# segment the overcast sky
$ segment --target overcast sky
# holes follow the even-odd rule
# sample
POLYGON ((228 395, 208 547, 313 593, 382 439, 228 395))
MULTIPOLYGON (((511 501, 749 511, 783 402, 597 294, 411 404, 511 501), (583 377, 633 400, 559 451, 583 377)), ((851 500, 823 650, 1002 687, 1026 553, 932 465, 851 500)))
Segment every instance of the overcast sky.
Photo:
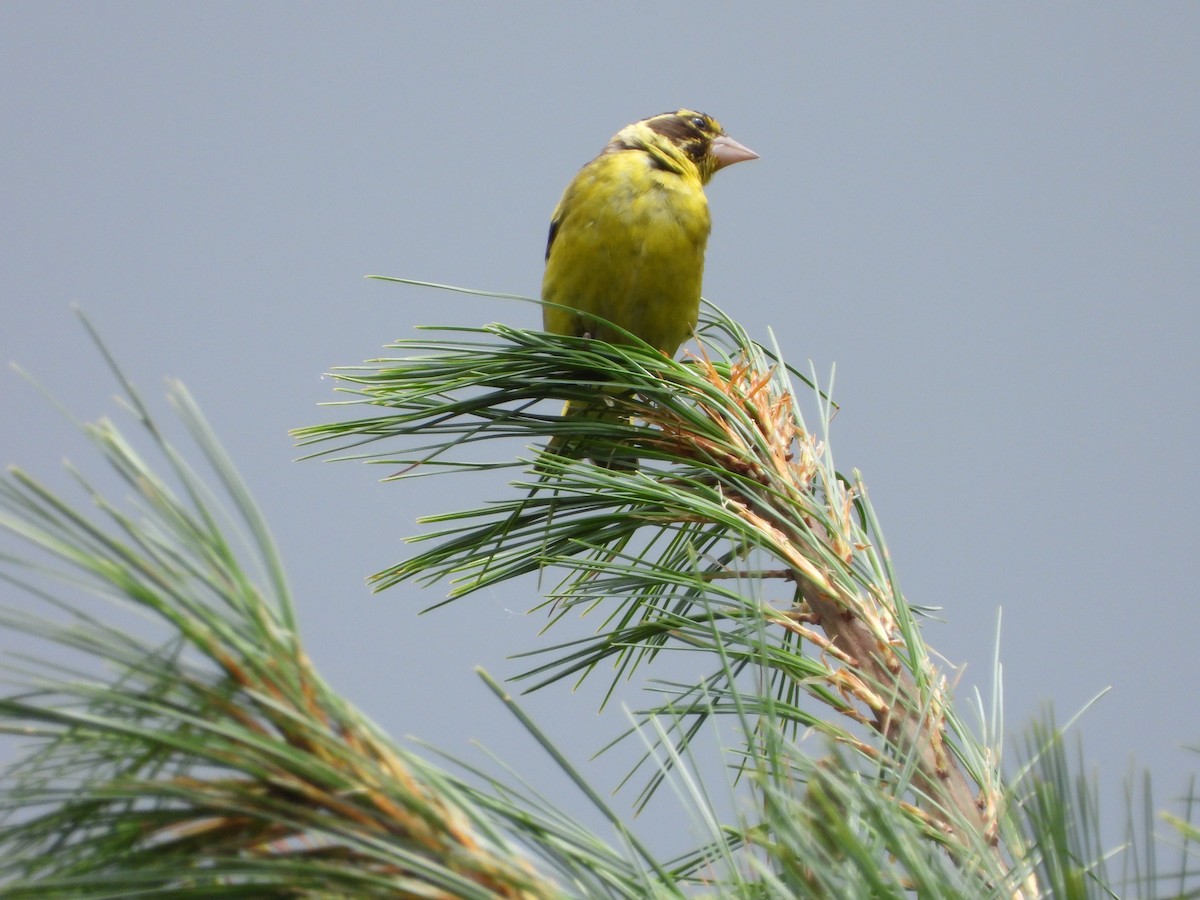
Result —
MULTIPOLYGON (((528 4, 0 3, 0 360, 18 360, 85 418, 113 412, 113 387, 68 307, 81 304, 145 394, 160 399, 164 375, 182 378, 203 405, 272 522, 290 572, 310 653, 327 678, 393 735, 414 734, 467 757, 474 737, 516 762, 535 752, 472 675, 477 664, 502 677, 520 670, 506 655, 543 644, 533 580, 418 616, 441 592, 403 587, 372 597, 363 578, 400 558, 416 517, 503 491, 481 481, 453 497, 444 483, 378 485, 379 471, 350 464, 299 463, 287 429, 329 419, 330 367, 356 364, 423 323, 537 325, 534 307, 363 281, 372 272, 534 295, 540 282, 548 216, 567 180, 626 122, 685 104, 711 113, 762 159, 721 172, 708 189, 714 220, 704 292, 765 341, 770 326, 791 362, 837 369, 834 444, 841 469, 863 470, 909 600, 945 609, 925 638, 952 663, 966 666, 958 691, 989 690, 999 611, 1007 722, 1015 733, 1048 701, 1063 721, 1108 685, 1114 689, 1077 726, 1105 784, 1108 820, 1120 821, 1120 787, 1132 761, 1153 769, 1161 803, 1183 791, 1200 735, 1197 704, 1198 364, 1200 253, 1200 4, 931 4, 528 4)), ((90 464, 86 449, 8 368, 0 376, 0 462, 18 462, 58 484, 61 457, 90 464)), ((596 718, 594 698, 551 688, 530 705, 579 762, 623 726, 618 714, 596 718)), ((607 785, 621 766, 596 770, 607 785)))

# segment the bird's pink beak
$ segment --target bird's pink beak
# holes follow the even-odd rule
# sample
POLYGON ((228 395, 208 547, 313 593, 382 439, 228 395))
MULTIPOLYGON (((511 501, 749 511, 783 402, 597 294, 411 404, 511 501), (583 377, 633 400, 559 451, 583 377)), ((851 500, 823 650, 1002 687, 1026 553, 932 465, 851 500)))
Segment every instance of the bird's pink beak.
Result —
POLYGON ((711 146, 711 154, 717 161, 717 169, 739 162, 759 158, 758 154, 727 135, 720 135, 713 140, 711 146))

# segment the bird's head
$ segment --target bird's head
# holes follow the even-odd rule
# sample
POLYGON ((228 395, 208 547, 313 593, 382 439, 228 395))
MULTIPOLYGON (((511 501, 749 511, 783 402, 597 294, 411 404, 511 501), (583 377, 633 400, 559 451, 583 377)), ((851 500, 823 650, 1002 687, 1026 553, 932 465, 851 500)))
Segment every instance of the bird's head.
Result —
POLYGON ((649 153, 656 166, 683 174, 692 166, 702 182, 706 183, 719 168, 738 162, 758 158, 758 154, 728 136, 719 122, 712 117, 689 108, 650 117, 625 127, 612 138, 604 152, 639 150, 649 153))

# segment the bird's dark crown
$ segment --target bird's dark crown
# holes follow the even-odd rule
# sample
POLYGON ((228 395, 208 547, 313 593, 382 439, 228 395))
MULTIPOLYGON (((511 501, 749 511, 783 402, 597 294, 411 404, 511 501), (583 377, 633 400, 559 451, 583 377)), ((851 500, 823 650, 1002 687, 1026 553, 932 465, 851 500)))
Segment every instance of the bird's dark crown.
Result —
POLYGON ((676 154, 683 154, 702 174, 702 180, 706 181, 714 167, 709 152, 713 140, 725 133, 718 120, 703 113, 685 108, 649 117, 627 126, 615 135, 604 151, 641 150, 650 153, 656 165, 663 169, 677 170, 682 162, 676 154))

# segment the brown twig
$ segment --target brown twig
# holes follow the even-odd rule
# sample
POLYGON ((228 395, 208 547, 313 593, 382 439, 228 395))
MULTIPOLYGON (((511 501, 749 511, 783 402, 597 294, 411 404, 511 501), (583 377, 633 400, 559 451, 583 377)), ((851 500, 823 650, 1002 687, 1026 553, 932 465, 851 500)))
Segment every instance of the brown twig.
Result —
MULTIPOLYGON (((846 587, 846 575, 858 554, 870 549, 856 534, 853 524, 854 492, 843 483, 830 484, 821 478, 822 445, 801 428, 794 415, 791 396, 780 391, 771 373, 755 372, 746 361, 733 364, 726 377, 706 359, 696 360, 712 385, 738 405, 759 431, 748 439, 743 429, 733 427, 723 410, 700 405, 722 432, 720 439, 700 437, 683 419, 673 419, 666 410, 653 411, 645 417, 661 429, 661 444, 673 454, 714 461, 736 477, 735 485, 761 484, 765 489, 750 502, 744 487, 740 496, 724 486, 728 504, 758 534, 786 568, 769 573, 795 581, 803 606, 776 616, 775 623, 809 641, 838 666, 830 665, 825 682, 848 703, 837 708, 841 714, 876 731, 904 759, 915 758, 911 785, 922 802, 923 816, 938 833, 965 850, 986 841, 1002 867, 1007 868, 997 839, 997 814, 1002 799, 991 785, 974 785, 949 748, 943 710, 946 704, 945 681, 931 667, 918 682, 892 647, 903 645, 903 635, 893 613, 897 599, 846 587)), ((1035 896, 1038 889, 1031 876, 1024 889, 1035 896)), ((1013 898, 1026 896, 1018 889, 1013 898)))

